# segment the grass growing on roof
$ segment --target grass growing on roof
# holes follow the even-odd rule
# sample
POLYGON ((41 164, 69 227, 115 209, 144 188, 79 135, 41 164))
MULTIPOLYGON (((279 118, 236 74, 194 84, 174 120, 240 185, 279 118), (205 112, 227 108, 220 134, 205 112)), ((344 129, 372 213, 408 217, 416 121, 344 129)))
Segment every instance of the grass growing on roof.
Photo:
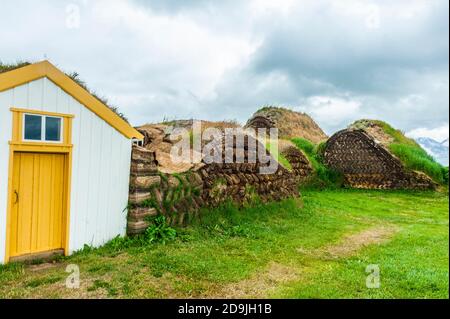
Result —
POLYGON ((288 160, 283 154, 279 153, 279 150, 277 146, 276 149, 277 149, 276 151, 274 147, 271 147, 276 144, 273 144, 278 142, 275 140, 271 140, 273 141, 267 141, 265 147, 266 145, 266 148, 279 164, 280 164, 285 168, 290 171, 292 171, 292 166, 288 160))
POLYGON ((386 122, 378 120, 375 120, 374 123, 378 125, 382 128, 384 132, 393 138, 395 144, 396 143, 401 144, 418 147, 420 148, 420 146, 417 142, 410 138, 406 137, 404 133, 400 130, 394 128, 386 122))
MULTIPOLYGON (((106 97, 102 97, 93 91, 89 89, 84 81, 80 79, 79 75, 76 71, 71 73, 64 73, 69 77, 98 100, 104 104, 115 113, 124 120, 128 123, 128 120, 124 114, 120 112, 118 107, 111 105, 106 97)), ((25 61, 19 61, 15 63, 2 63, 0 60, 0 74, 18 69, 27 66, 31 65, 32 63, 25 61)))
POLYGON ((408 169, 420 171, 428 175, 436 182, 442 184, 448 184, 448 177, 446 177, 446 169, 431 156, 415 141, 407 137, 399 130, 397 130, 388 124, 382 121, 376 121, 374 122, 383 128, 384 132, 393 138, 394 142, 389 145, 389 148, 392 153, 399 158, 408 169))
POLYGON ((385 134, 391 137, 393 141, 388 146, 389 150, 397 157, 400 159, 407 169, 409 169, 423 172, 429 176, 436 182, 440 184, 448 184, 448 168, 444 167, 431 156, 414 140, 405 136, 403 132, 394 128, 386 122, 378 120, 359 120, 352 124, 351 127, 362 129, 366 128, 372 124, 374 124, 381 128, 385 134))
POLYGON ((30 65, 31 63, 24 61, 19 61, 15 63, 2 63, 0 60, 0 74, 3 73, 11 71, 22 67, 30 65))
POLYGON ((422 148, 405 144, 394 143, 389 146, 390 151, 402 161, 406 168, 413 170, 419 171, 423 172, 432 178, 436 182, 440 184, 448 184, 448 168, 443 167, 442 165, 437 162, 425 151, 422 148))
POLYGON ((379 120, 374 120, 362 119, 364 120, 359 120, 353 123, 350 127, 361 129, 365 129, 370 126, 374 124, 382 129, 384 133, 391 137, 393 139, 393 143, 403 144, 413 146, 420 147, 418 143, 412 139, 405 136, 405 134, 400 130, 396 129, 387 123, 383 121, 379 120))

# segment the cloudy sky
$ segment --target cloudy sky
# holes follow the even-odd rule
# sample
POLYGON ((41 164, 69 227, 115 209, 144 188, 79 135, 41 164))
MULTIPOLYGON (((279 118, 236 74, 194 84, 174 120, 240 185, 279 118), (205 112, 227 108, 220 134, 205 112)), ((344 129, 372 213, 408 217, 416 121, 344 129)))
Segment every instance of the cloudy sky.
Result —
POLYGON ((120 108, 135 125, 166 119, 234 119, 243 123, 262 105, 278 105, 309 113, 329 135, 359 118, 375 118, 385 120, 413 136, 430 136, 440 141, 448 137, 449 125, 449 4, 447 0, 398 1, 251 0, 190 1, 182 0, 40 0, 1 0, 2 17, 0 21, 0 60, 5 63, 20 60, 38 61, 48 59, 66 72, 77 71, 92 89, 120 108))

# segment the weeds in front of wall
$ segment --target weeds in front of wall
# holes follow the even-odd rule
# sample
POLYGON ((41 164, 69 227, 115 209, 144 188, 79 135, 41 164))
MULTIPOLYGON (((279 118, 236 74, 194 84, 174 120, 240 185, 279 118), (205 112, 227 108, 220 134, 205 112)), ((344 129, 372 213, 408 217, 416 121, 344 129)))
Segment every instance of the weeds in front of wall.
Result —
POLYGON ((222 222, 213 225, 209 225, 205 226, 206 230, 212 235, 221 237, 226 238, 235 237, 250 238, 254 238, 255 236, 251 229, 248 225, 230 225, 226 223, 222 222))
MULTIPOLYGON (((155 217, 149 217, 147 220, 150 224, 144 234, 133 237, 117 237, 109 242, 103 247, 96 249, 86 245, 84 249, 77 254, 90 253, 94 251, 103 251, 109 254, 118 254, 127 249, 133 247, 137 247, 144 248, 149 247, 153 244, 166 244, 178 238, 182 241, 189 241, 189 236, 170 226, 165 215, 160 214, 155 217)), ((254 237, 253 232, 246 224, 236 223, 231 223, 225 219, 220 220, 215 223, 207 223, 204 228, 209 232, 221 237, 241 237, 250 238, 254 237)), ((245 207, 259 207, 261 203, 254 187, 248 185, 245 190, 245 203, 240 209, 231 199, 225 200, 214 210, 225 212, 235 215, 245 207)), ((168 202, 173 203, 180 198, 179 193, 185 188, 181 178, 180 182, 170 196, 168 202)), ((154 199, 149 199, 139 206, 155 207, 154 199)), ((216 183, 217 188, 221 188, 226 184, 226 180, 220 178, 216 183)), ((195 194, 195 188, 191 188, 190 192, 195 194)), ((173 215, 177 213, 169 213, 169 215, 173 215)), ((219 196, 224 194, 216 194, 219 196)))
POLYGON ((75 252, 73 256, 81 255, 85 255, 93 253, 106 254, 110 256, 115 256, 130 248, 147 248, 154 244, 165 244, 176 239, 178 233, 176 229, 169 226, 165 216, 159 215, 158 216, 149 218, 150 225, 143 234, 131 237, 124 237, 118 236, 113 239, 101 247, 95 248, 89 245, 85 245, 83 249, 75 252))
POLYGON ((242 205, 244 207, 242 208, 247 208, 255 206, 261 203, 261 198, 257 192, 255 187, 251 185, 247 184, 245 187, 245 193, 242 205))
MULTIPOLYGON (((188 172, 181 174, 174 173, 169 176, 177 180, 178 184, 170 188, 170 181, 168 175, 160 172, 158 174, 161 179, 161 183, 150 186, 147 191, 151 194, 150 198, 143 201, 138 204, 132 203, 129 202, 122 212, 126 212, 136 208, 155 208, 158 214, 167 216, 172 221, 178 219, 177 206, 184 203, 184 208, 192 206, 195 197, 201 197, 201 188, 193 186, 189 181, 193 173, 189 171, 188 172), (158 200, 157 190, 162 197, 158 200)), ((134 191, 134 188, 129 190, 134 191)))
POLYGON ((147 229, 144 234, 144 240, 149 243, 160 243, 165 244, 175 239, 177 235, 177 231, 171 227, 167 224, 165 216, 160 215, 152 219, 152 223, 147 229))
MULTIPOLYGON (((232 199, 228 199, 215 208, 209 209, 205 208, 204 213, 200 214, 200 218, 193 221, 193 226, 204 230, 206 236, 211 236, 219 240, 223 240, 234 237, 243 238, 257 238, 256 230, 252 222, 252 218, 259 215, 263 211, 270 210, 271 204, 264 204, 260 201, 256 201, 246 207, 237 205, 232 199)), ((252 193, 251 187, 247 187, 248 193, 252 193)))

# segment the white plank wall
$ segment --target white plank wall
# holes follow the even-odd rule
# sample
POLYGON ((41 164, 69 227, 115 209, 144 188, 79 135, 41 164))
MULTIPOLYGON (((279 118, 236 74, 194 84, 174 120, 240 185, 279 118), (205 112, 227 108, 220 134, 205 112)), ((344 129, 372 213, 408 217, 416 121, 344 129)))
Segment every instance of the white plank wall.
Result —
POLYGON ((69 114, 74 114, 72 137, 73 149, 69 248, 71 253, 82 248, 86 245, 99 246, 119 235, 123 236, 126 231, 126 208, 128 200, 129 173, 131 157, 131 141, 125 137, 57 86, 47 78, 43 78, 4 92, 0 92, 0 263, 4 260, 6 235, 6 214, 9 149, 8 143, 11 139, 12 129, 12 116, 9 109, 13 107, 69 114))

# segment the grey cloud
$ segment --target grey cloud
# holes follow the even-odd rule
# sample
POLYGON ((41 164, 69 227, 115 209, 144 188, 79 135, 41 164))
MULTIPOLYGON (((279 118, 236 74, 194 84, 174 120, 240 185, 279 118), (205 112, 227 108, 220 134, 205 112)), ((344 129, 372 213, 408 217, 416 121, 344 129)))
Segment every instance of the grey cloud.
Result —
POLYGON ((238 114, 250 113, 241 110, 242 103, 248 109, 263 104, 280 104, 296 106, 305 111, 314 111, 313 106, 307 105, 307 97, 322 95, 360 101, 361 105, 359 112, 337 123, 324 125, 327 131, 332 132, 361 117, 371 117, 383 119, 405 130, 409 130, 421 125, 432 127, 448 123, 448 2, 440 2, 426 14, 421 15, 417 18, 403 21, 392 17, 381 17, 380 28, 368 31, 361 23, 355 26, 355 21, 348 21, 325 6, 313 7, 310 12, 301 12, 306 9, 299 7, 298 20, 278 23, 274 28, 263 31, 264 43, 257 51, 250 63, 234 75, 225 80, 223 86, 219 86, 219 99, 215 102, 230 109, 239 110, 238 114), (269 80, 275 74, 284 75, 284 83, 275 82, 260 92, 257 84, 269 80))
MULTIPOLYGON (((200 31, 207 33, 218 42, 205 43, 194 38, 186 41, 184 33, 175 36, 159 25, 157 29, 147 30, 127 27, 121 22, 108 23, 99 20, 93 7, 103 2, 106 7, 110 2, 48 1, 5 1, 1 6, 10 13, 0 21, 0 35, 3 45, 0 54, 0 59, 7 62, 22 59, 39 60, 46 56, 66 71, 78 71, 93 89, 106 96, 123 111, 135 125, 164 118, 236 119, 244 123, 259 106, 270 104, 289 106, 315 114, 318 122, 329 134, 362 117, 373 117, 385 120, 406 131, 419 127, 433 128, 448 123, 449 94, 448 89, 448 1, 425 2, 429 8, 420 12, 412 19, 399 18, 388 12, 381 16, 378 29, 366 29, 363 18, 350 18, 336 11, 329 2, 320 0, 296 2, 285 16, 274 11, 259 16, 247 1, 151 1, 133 0, 153 18, 163 17, 168 26, 180 20, 192 22, 200 31), (209 63, 202 63, 203 54, 211 49, 210 45, 220 45, 229 39, 237 38, 260 44, 251 56, 246 56, 216 78, 210 79, 204 74, 215 60, 215 56, 204 54, 209 63), (360 105, 354 113, 348 112, 335 121, 329 120, 335 111, 332 102, 328 108, 317 113, 317 106, 310 103, 310 97, 321 96, 342 101, 350 104, 356 101, 360 105), (69 3, 78 3, 82 11, 82 28, 75 30, 64 28, 65 5, 69 3), (18 2, 30 8, 27 12, 21 12, 18 2), (178 40, 191 52, 186 52, 178 40), (198 57, 194 64, 189 60, 198 57)), ((375 2, 383 8, 392 5, 392 1, 375 2)), ((408 8, 410 1, 394 2, 408 8)))
POLYGON ((254 71, 263 73, 281 69, 295 79, 300 75, 321 80, 332 84, 338 89, 361 93, 401 93, 403 86, 408 85, 412 70, 417 72, 423 70, 448 68, 448 15, 442 13, 448 11, 448 3, 440 2, 444 4, 437 8, 436 6, 431 14, 420 20, 398 21, 388 17, 384 20, 381 16, 380 29, 368 30, 360 22, 357 26, 353 20, 348 22, 330 9, 323 7, 315 14, 300 13, 301 18, 294 22, 283 24, 269 33, 252 66, 254 71))

